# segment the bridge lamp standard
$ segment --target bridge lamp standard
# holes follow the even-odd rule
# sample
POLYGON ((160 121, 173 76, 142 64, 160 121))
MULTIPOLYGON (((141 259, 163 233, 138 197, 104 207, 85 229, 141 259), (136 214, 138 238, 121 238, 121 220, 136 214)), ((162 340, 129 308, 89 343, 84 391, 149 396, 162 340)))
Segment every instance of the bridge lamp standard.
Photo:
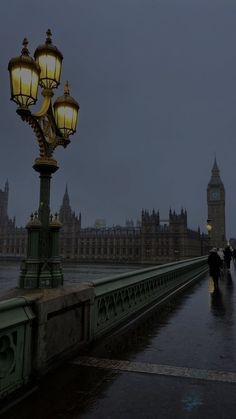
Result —
POLYGON ((11 98, 18 106, 16 111, 23 121, 27 122, 33 130, 39 146, 39 155, 35 160, 33 167, 35 171, 39 173, 40 181, 40 188, 39 207, 38 211, 31 215, 31 219, 27 225, 28 234, 26 259, 22 262, 19 286, 23 288, 54 288, 63 285, 63 276, 59 252, 59 232, 61 225, 56 214, 50 217, 50 183, 51 175, 58 170, 57 162, 53 157, 54 150, 58 146, 66 147, 70 142, 70 135, 76 133, 79 105, 70 95, 68 82, 65 83, 64 94, 56 99, 52 106, 53 89, 59 87, 63 57, 60 51, 52 44, 51 31, 47 30, 45 44, 38 46, 35 51, 34 58, 30 56, 26 37, 23 41, 23 47, 20 56, 13 58, 9 61, 8 68, 10 76, 11 98), (28 107, 36 103, 39 85, 42 89, 43 98, 40 110, 33 114, 28 107))
POLYGON ((207 228, 208 236, 208 243, 209 243, 208 245, 210 251, 211 243, 211 232, 212 230, 211 219, 207 219, 206 230, 207 228))

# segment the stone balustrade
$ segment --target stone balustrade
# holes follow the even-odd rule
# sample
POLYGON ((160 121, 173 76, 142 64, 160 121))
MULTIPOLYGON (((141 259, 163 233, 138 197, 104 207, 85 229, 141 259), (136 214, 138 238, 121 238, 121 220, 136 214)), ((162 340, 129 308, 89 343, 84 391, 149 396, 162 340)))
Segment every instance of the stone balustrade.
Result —
POLYGON ((32 348, 32 322, 35 317, 29 302, 23 297, 20 297, 0 302, 0 399, 6 396, 11 392, 20 387, 27 382, 31 374, 32 348))

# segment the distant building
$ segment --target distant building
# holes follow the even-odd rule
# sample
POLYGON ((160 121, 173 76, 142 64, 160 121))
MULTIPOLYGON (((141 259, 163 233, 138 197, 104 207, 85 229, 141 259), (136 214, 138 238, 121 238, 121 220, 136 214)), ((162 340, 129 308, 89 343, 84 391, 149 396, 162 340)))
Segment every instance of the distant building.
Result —
POLYGON ((131 228, 134 227, 134 223, 132 219, 126 219, 125 225, 127 228, 131 228))
MULTIPOLYGON (((133 220, 127 219, 125 226, 114 225, 108 228, 104 220, 96 220, 95 227, 81 228, 81 213, 78 217, 71 209, 67 185, 59 212, 59 218, 63 225, 60 235, 60 254, 64 260, 92 263, 137 263, 155 264, 171 262, 177 260, 199 256, 207 252, 206 236, 200 233, 200 228, 196 231, 189 229, 187 225, 187 211, 183 209, 178 214, 170 209, 168 218, 163 225, 160 219, 159 212, 143 210, 141 214, 141 219, 135 224, 133 220)), ((26 240, 27 234, 26 229, 15 227, 15 221, 8 218, 7 212, 9 187, 7 181, 4 191, 0 191, 0 255, 5 256, 13 255, 24 256, 26 252, 26 240)))
POLYGON ((102 228, 106 228, 106 220, 104 219, 96 219, 94 225, 95 228, 100 228, 98 229, 102 228))
POLYGON ((165 263, 181 259, 198 256, 207 253, 206 236, 201 234, 199 229, 196 231, 189 229, 187 225, 187 211, 182 209, 179 215, 174 211, 170 210, 167 224, 162 225, 160 219, 159 212, 143 210, 141 216, 141 220, 135 225, 133 220, 127 219, 125 226, 117 226, 107 227, 96 223, 95 227, 81 228, 81 214, 76 222, 75 215, 69 206, 69 200, 67 187, 65 193, 60 211, 60 219, 63 224, 60 241, 60 252, 63 258, 81 262, 92 263, 145 263, 150 264, 165 263), (64 213, 71 214, 69 218, 61 217, 64 213))
POLYGON ((8 180, 5 184, 4 190, 0 190, 0 255, 15 256, 22 256, 26 254, 26 242, 27 234, 26 229, 20 227, 16 227, 15 222, 15 218, 11 219, 8 216, 8 209, 9 187, 8 180))
POLYGON ((78 238, 80 234, 81 228, 81 214, 77 217, 71 208, 69 198, 67 186, 66 188, 61 207, 59 213, 59 218, 62 224, 62 228, 60 234, 60 247, 61 255, 66 259, 75 259, 78 251, 78 238))
POLYGON ((222 181, 220 177, 220 171, 217 164, 216 159, 215 159, 212 170, 211 178, 208 184, 207 191, 208 217, 209 223, 212 227, 212 230, 210 232, 210 245, 213 247, 223 247, 226 245, 225 226, 225 189, 222 181))

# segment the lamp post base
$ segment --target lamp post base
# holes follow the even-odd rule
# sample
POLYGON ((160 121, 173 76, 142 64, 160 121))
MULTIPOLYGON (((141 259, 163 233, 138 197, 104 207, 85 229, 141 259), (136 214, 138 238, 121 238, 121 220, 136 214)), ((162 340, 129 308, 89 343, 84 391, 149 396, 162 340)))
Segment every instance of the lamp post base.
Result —
POLYGON ((22 288, 34 289, 35 288, 54 288, 58 287, 63 286, 63 275, 61 263, 60 258, 52 260, 44 261, 36 259, 27 259, 22 261, 19 282, 19 287, 22 288))
POLYGON ((35 212, 26 226, 28 231, 27 250, 27 257, 22 263, 19 284, 20 288, 55 288, 63 285, 63 276, 60 256, 59 243, 59 232, 62 226, 58 218, 58 213, 53 217, 50 213, 49 205, 50 197, 50 184, 51 174, 55 172, 58 168, 56 160, 51 159, 36 159, 34 166, 35 170, 40 173, 40 196, 39 213, 35 212))

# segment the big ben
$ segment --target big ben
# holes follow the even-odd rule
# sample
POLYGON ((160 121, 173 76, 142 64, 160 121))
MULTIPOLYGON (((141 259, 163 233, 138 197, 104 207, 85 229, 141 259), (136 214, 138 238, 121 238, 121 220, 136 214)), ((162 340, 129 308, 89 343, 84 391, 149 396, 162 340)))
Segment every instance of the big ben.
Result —
POLYGON ((211 178, 208 184, 207 191, 208 217, 209 222, 212 227, 210 234, 210 243, 212 247, 224 247, 226 243, 225 232, 225 189, 222 181, 220 177, 220 171, 217 164, 216 159, 215 159, 212 170, 211 178))

